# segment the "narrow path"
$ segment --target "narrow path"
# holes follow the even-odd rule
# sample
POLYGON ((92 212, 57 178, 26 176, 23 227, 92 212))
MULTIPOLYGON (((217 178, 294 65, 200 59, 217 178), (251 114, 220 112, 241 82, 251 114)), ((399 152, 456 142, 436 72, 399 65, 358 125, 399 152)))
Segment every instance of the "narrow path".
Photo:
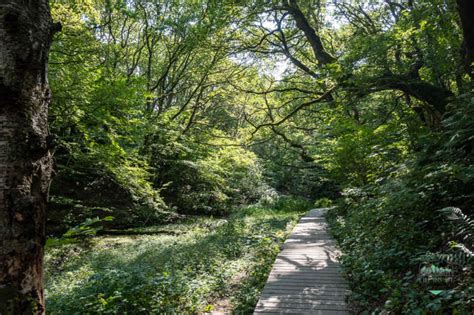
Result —
POLYGON ((323 214, 328 209, 313 209, 297 224, 289 238, 285 242, 282 250, 277 257, 275 263, 253 314, 295 314, 344 315, 349 314, 345 300, 348 290, 347 284, 341 275, 341 269, 336 259, 338 252, 335 242, 327 232, 327 224, 323 214))

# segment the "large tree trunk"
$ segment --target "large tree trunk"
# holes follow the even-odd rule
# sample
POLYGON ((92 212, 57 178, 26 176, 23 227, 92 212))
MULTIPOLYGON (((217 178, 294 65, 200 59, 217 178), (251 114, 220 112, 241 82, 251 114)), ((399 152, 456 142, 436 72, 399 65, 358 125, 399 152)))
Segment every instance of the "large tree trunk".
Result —
POLYGON ((44 302, 42 282, 45 212, 52 167, 52 163, 48 142, 49 136, 47 119, 50 94, 47 79, 47 66, 49 49, 54 29, 47 0, 0 0, 0 240, 0 314, 44 314, 44 302))

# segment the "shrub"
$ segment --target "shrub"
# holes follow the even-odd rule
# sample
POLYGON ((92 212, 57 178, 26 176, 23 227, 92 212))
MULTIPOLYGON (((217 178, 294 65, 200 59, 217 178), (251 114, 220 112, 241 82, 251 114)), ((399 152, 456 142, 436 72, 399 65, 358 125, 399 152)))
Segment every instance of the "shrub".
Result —
POLYGON ((162 190, 162 194, 169 205, 176 208, 180 213, 197 214, 223 214, 227 212, 234 206, 251 202, 257 200, 267 187, 264 180, 259 160, 253 152, 243 148, 232 142, 214 146, 204 145, 198 143, 205 140, 196 139, 195 136, 182 137, 179 143, 171 140, 173 135, 162 130, 157 130, 154 134, 149 136, 145 152, 149 156, 150 162, 155 171, 154 176, 155 187, 162 190))

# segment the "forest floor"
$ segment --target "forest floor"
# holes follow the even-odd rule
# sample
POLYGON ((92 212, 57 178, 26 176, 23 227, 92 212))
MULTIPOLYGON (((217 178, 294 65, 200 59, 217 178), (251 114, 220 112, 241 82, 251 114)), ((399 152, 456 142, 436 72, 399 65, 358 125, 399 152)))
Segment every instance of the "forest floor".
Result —
POLYGON ((196 313, 228 313, 233 311, 243 315, 252 313, 280 247, 300 217, 306 212, 307 208, 296 203, 277 208, 256 206, 244 208, 225 218, 201 217, 188 218, 178 223, 132 230, 143 234, 98 236, 76 243, 51 246, 46 250, 46 293, 48 314, 102 313, 179 313, 183 314, 196 313))

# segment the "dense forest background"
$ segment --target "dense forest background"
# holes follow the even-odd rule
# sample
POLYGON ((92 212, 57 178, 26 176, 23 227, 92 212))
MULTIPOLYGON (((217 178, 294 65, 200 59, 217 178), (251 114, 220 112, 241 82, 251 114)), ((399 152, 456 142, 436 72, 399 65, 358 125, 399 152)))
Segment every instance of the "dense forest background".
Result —
MULTIPOLYGON (((467 51, 467 31, 460 6, 464 1, 441 0, 395 1, 291 1, 51 0, 52 19, 62 22, 62 31, 55 36, 50 53, 49 76, 53 97, 50 113, 50 132, 55 135, 55 173, 50 192, 47 233, 55 238, 69 230, 90 232, 91 225, 109 231, 168 224, 186 217, 209 215, 223 218, 249 204, 275 205, 288 195, 300 197, 316 206, 337 206, 328 214, 332 229, 345 255, 341 258, 352 286, 351 304, 355 310, 415 314, 456 310, 461 313, 472 311, 474 297, 472 277, 474 227, 471 219, 474 194, 474 97, 472 91, 472 56, 467 51)), ((84 305, 51 299, 57 311, 85 307, 98 312, 127 310, 128 304, 112 299, 114 290, 136 298, 141 307, 149 310, 152 306, 137 286, 132 292, 127 285, 91 292, 84 305)), ((182 312, 202 312, 206 304, 200 300, 182 312)), ((168 306, 155 306, 157 311, 179 311, 179 303, 168 306)), ((247 306, 249 311, 258 293, 252 293, 247 306)))
MULTIPOLYGON (((132 2, 52 2, 53 19, 63 21, 63 31, 56 39, 51 51, 50 76, 55 101, 51 111, 51 131, 59 137, 56 152, 57 174, 51 190, 52 197, 50 207, 51 219, 64 223, 77 224, 87 216, 111 212, 115 214, 114 224, 118 226, 157 223, 173 217, 175 213, 224 214, 233 206, 260 199, 264 195, 272 196, 273 190, 310 197, 331 196, 336 193, 335 185, 323 163, 315 163, 316 146, 307 142, 316 131, 314 122, 290 135, 286 126, 272 126, 257 133, 254 126, 263 124, 271 117, 276 120, 290 112, 293 104, 312 98, 317 91, 298 91, 299 87, 290 87, 300 76, 282 56, 260 52, 259 43, 267 27, 276 26, 272 16, 258 13, 267 9, 262 4, 248 7, 225 3, 132 2), (287 82, 278 83, 275 77, 282 71, 288 72, 287 82), (279 102, 289 103, 278 110, 279 102), (69 213, 72 204, 77 211, 69 213)), ((307 114, 300 114, 299 121, 307 114)))

